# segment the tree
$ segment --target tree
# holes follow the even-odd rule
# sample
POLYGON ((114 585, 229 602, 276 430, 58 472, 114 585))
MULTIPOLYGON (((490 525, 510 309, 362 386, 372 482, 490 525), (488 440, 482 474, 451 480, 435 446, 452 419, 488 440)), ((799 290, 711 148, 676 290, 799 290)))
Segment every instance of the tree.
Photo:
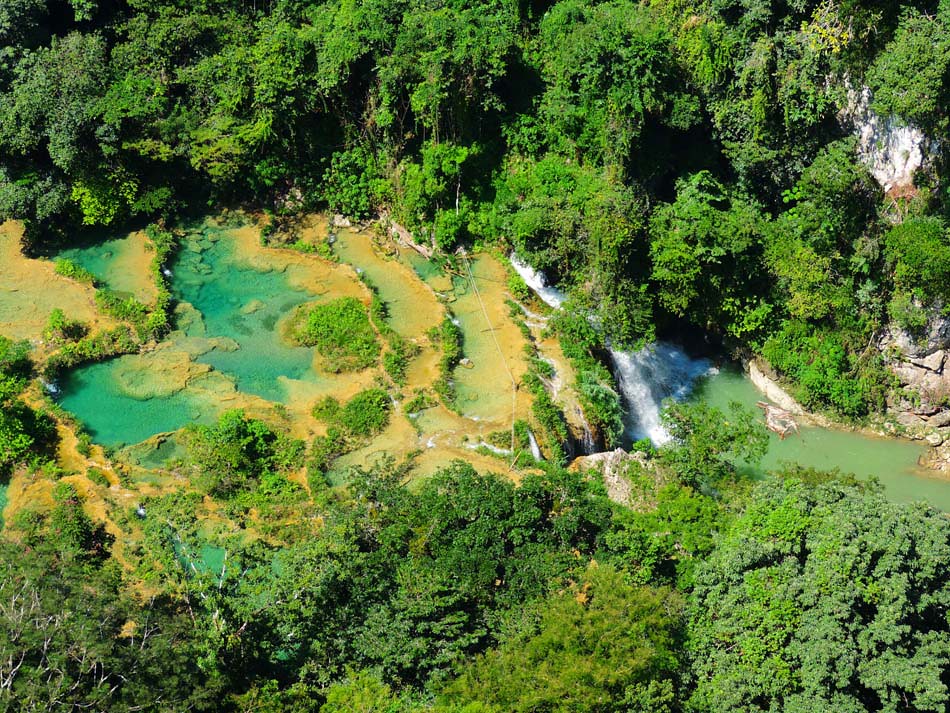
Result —
POLYGON ((538 120, 546 135, 548 148, 569 156, 575 154, 597 165, 610 164, 626 168, 646 129, 654 125, 686 130, 699 118, 697 97, 682 89, 683 83, 671 51, 671 37, 650 11, 627 0, 618 0, 594 5, 573 0, 565 0, 554 5, 544 16, 540 25, 537 61, 546 86, 538 104, 538 120))
POLYGON ((661 460, 681 483, 690 487, 713 486, 718 481, 734 474, 736 461, 756 462, 764 456, 768 446, 768 434, 764 426, 755 419, 754 414, 735 402, 731 403, 729 415, 703 402, 690 403, 670 403, 663 412, 663 419, 673 440, 660 451, 661 460))
POLYGON ((46 547, 31 548, 25 557, 22 545, 4 540, 0 542, 0 682, 0 707, 9 710, 51 711, 65 707, 129 711, 145 707, 168 713, 185 709, 218 710, 219 683, 208 679, 194 665, 194 628, 192 619, 171 600, 153 597, 140 606, 118 589, 118 572, 109 566, 98 569, 77 561, 61 559, 46 547))
POLYGON ((676 202, 658 208, 654 213, 650 229, 651 239, 652 281, 657 285, 659 304, 678 317, 686 317, 696 324, 709 328, 721 327, 732 337, 748 338, 762 332, 772 308, 763 298, 765 291, 757 269, 762 253, 762 216, 759 208, 733 191, 729 191, 708 172, 701 172, 678 182, 676 202))
POLYGON ((192 425, 188 430, 188 455, 197 470, 200 484, 210 494, 226 497, 255 488, 271 474, 285 474, 301 464, 303 443, 273 430, 260 420, 247 418, 241 410, 229 410, 220 415, 217 426, 192 425))
POLYGON ((946 24, 949 18, 941 15, 933 16, 911 11, 902 19, 892 40, 876 58, 868 72, 868 83, 874 93, 873 107, 884 116, 895 115, 904 119, 932 126, 945 120, 948 72, 950 68, 950 27, 946 24))
POLYGON ((794 480, 769 479, 758 485, 745 512, 737 519, 707 563, 700 568, 690 604, 690 652, 696 689, 689 703, 698 711, 944 711, 950 701, 946 673, 950 668, 950 629, 945 612, 950 604, 950 524, 943 515, 925 506, 889 503, 877 486, 855 486, 833 481, 816 485, 794 480))
POLYGON ((500 647, 477 658, 443 693, 449 700, 459 703, 474 701, 515 713, 541 710, 568 713, 598 712, 669 713, 675 704, 674 675, 677 665, 677 598, 668 592, 630 587, 614 569, 594 563, 576 585, 552 595, 540 608, 537 623, 505 641, 500 647))

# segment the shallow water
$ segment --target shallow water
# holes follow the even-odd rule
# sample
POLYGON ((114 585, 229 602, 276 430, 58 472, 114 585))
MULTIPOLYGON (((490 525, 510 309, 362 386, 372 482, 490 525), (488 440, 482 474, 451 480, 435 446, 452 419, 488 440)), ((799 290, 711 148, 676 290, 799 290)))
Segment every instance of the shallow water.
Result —
POLYGON ((4 510, 6 507, 8 500, 7 489, 8 491, 8 483, 0 483, 0 529, 2 529, 4 522, 4 510))
POLYGON ((62 407, 79 418, 96 443, 112 447, 136 443, 156 434, 176 430, 191 422, 211 423, 217 415, 216 411, 209 409, 207 404, 197 400, 191 392, 183 391, 159 398, 139 399, 130 396, 115 377, 116 371, 126 357, 89 365, 70 372, 60 382, 61 393, 59 401, 62 407))
POLYGON ((60 251, 57 257, 66 258, 86 269, 96 277, 98 281, 120 294, 131 295, 142 302, 148 302, 153 298, 154 294, 148 269, 153 254, 146 251, 146 242, 142 234, 133 234, 127 236, 105 240, 92 238, 79 245, 60 251))
MULTIPOLYGON (((790 435, 784 441, 769 431, 769 450, 758 468, 744 467, 745 471, 756 477, 777 469, 785 462, 827 470, 836 468, 864 479, 874 477, 880 480, 889 496, 897 501, 910 502, 923 500, 942 510, 950 512, 950 479, 918 465, 918 460, 927 447, 914 442, 890 438, 880 438, 844 430, 802 427, 800 436, 790 435)), ((733 368, 724 368, 719 373, 702 379, 692 396, 726 411, 731 401, 736 401, 760 414, 755 402, 763 400, 763 396, 741 372, 733 368)))
POLYGON ((503 422, 511 420, 513 395, 515 391, 513 376, 517 378, 523 339, 510 320, 505 318, 506 308, 502 311, 497 308, 504 304, 506 273, 498 261, 483 256, 471 261, 471 270, 478 289, 477 295, 469 280, 455 279, 456 301, 450 305, 463 333, 463 352, 470 361, 469 367, 463 366, 456 368, 454 376, 460 411, 466 416, 503 422))
POLYGON ((389 325, 402 336, 410 339, 424 336, 428 329, 441 323, 442 309, 433 294, 413 273, 409 266, 395 258, 387 258, 380 255, 369 234, 343 230, 338 235, 333 247, 334 251, 341 259, 367 278, 387 307, 389 325))
POLYGON ((277 330, 277 321, 298 306, 315 298, 316 293, 290 287, 286 273, 259 269, 242 262, 237 255, 234 241, 224 236, 219 228, 205 227, 201 232, 193 234, 185 241, 173 265, 172 292, 176 299, 193 305, 202 316, 203 327, 186 330, 189 336, 225 337, 236 341, 238 349, 231 351, 215 349, 197 357, 198 363, 205 363, 235 379, 238 390, 282 403, 289 396, 285 379, 315 381, 317 377, 312 368, 313 351, 308 348, 291 346, 281 339, 277 330))
MULTIPOLYGON (((234 390, 276 402, 286 402, 293 383, 317 383, 320 378, 312 368, 313 350, 286 344, 278 333, 278 320, 299 305, 314 299, 317 293, 291 286, 287 273, 253 267, 239 259, 237 241, 222 228, 206 225, 187 236, 173 265, 172 292, 179 304, 177 329, 152 355, 124 357, 82 367, 65 375, 61 382, 60 405, 80 418, 96 442, 113 447, 136 443, 158 433, 175 430, 193 422, 211 423, 236 395, 234 390)), ((81 255, 83 264, 108 264, 108 259, 97 252, 111 250, 107 242, 80 248, 91 255, 81 255)))

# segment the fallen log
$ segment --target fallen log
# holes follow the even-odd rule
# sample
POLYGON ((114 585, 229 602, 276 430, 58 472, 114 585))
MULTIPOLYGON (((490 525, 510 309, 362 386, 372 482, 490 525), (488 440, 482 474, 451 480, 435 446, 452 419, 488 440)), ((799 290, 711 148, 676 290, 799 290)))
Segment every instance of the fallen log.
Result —
POLYGON ((786 410, 763 401, 758 401, 756 405, 764 411, 766 427, 777 434, 783 440, 792 432, 799 434, 799 427, 794 417, 790 412, 786 410))

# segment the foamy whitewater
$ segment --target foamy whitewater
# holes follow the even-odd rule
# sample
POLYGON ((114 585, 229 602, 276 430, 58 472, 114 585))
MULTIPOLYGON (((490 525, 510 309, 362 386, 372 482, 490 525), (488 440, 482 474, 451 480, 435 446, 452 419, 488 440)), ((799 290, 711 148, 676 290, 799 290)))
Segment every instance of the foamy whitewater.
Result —
MULTIPOLYGON (((660 419, 665 399, 683 399, 689 395, 697 379, 701 376, 716 372, 707 360, 690 358, 681 348, 666 342, 656 342, 636 352, 610 350, 618 385, 627 409, 626 434, 633 440, 648 438, 656 445, 664 445, 672 438, 660 419)), ((545 276, 520 259, 513 253, 509 259, 515 270, 540 299, 553 308, 560 309, 566 300, 565 293, 547 283, 545 276)))

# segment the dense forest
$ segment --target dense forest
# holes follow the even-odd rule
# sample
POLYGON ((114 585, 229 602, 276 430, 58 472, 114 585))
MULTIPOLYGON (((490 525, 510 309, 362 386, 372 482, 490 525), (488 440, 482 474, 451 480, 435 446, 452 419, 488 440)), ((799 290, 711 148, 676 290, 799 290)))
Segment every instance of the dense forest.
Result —
POLYGON ((761 352, 796 385, 803 404, 853 419, 883 408, 887 382, 878 354, 865 348, 889 321, 913 330, 925 327, 927 310, 942 306, 950 274, 939 160, 931 161, 911 185, 889 186, 887 196, 858 158, 851 127, 843 118, 864 86, 871 90, 873 112, 917 125, 937 144, 945 137, 950 6, 934 2, 712 0, 708 1, 489 3, 138 2, 14 0, 0 9, 0 213, 26 221, 37 240, 75 227, 170 215, 205 204, 251 204, 287 221, 303 209, 321 208, 358 218, 384 213, 439 250, 502 240, 574 292, 577 303, 599 312, 601 336, 619 344, 643 342, 686 323, 732 348, 761 352))
MULTIPOLYGON (((580 375, 600 379, 604 346, 630 347, 684 333, 726 354, 764 357, 806 408, 856 423, 903 399, 880 339, 888 330, 926 339, 950 298, 950 196, 943 180, 950 94, 950 3, 946 0, 558 0, 3 0, 0 4, 0 217, 23 223, 27 252, 70 243, 89 229, 152 225, 151 239, 167 253, 174 239, 160 227, 216 207, 243 207, 267 216, 271 230, 292 240, 301 215, 318 211, 396 227, 438 256, 485 247, 515 252, 570 293, 568 306, 552 321, 580 375), (869 122, 921 135, 922 167, 896 182, 883 181, 861 127, 869 122)), ((237 411, 188 430, 186 462, 196 490, 147 499, 132 572, 112 556, 116 538, 93 520, 72 484, 57 482, 51 510, 19 512, 0 542, 0 706, 1 710, 505 712, 946 711, 950 700, 950 521, 931 507, 891 503, 876 484, 792 466, 759 483, 742 478, 732 463, 762 456, 766 432, 745 413, 724 414, 702 404, 678 404, 664 414, 673 442, 624 461, 621 470, 633 493, 625 505, 610 499, 600 479, 551 461, 517 483, 458 462, 423 482, 410 481, 393 460, 364 464, 342 488, 312 478, 307 493, 285 475, 320 458, 317 448, 237 411), (203 558, 199 514, 205 500, 261 538, 235 538, 212 568, 203 558)), ((22 469, 53 472, 56 425, 21 393, 35 372, 28 345, 0 337, 0 478, 22 469)), ((165 292, 155 312, 129 314, 138 336, 118 332, 95 356, 130 350, 168 328, 165 292)), ((380 400, 367 391, 346 432, 372 431, 380 400)), ((589 403, 607 443, 620 405, 589 403)), ((343 302, 323 323, 311 314, 313 336, 347 318, 343 302)), ((72 325, 62 318, 49 327, 64 342, 72 325)))

